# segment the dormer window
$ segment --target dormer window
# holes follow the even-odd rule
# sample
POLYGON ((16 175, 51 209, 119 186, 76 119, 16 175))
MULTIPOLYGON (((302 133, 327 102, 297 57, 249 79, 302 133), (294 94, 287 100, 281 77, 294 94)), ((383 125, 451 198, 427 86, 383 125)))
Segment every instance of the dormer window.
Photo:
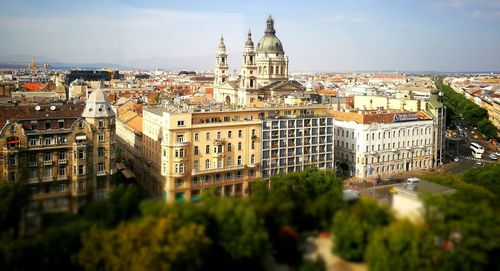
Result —
MULTIPOLYGON (((104 128, 104 120, 99 120, 98 123, 98 127, 100 128, 104 128)), ((101 108, 100 110, 102 110, 101 108)))
POLYGON ((78 124, 79 129, 80 128, 83 128, 84 126, 83 121, 80 121, 78 124))

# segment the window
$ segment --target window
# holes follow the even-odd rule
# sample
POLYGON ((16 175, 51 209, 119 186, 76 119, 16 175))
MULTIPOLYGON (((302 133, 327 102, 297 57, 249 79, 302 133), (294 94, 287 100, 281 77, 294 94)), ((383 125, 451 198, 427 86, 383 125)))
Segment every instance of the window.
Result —
POLYGON ((80 128, 83 128, 84 126, 83 120, 82 122, 81 120, 78 124, 79 129, 80 128))
POLYGON ((227 159, 227 166, 232 166, 232 159, 233 158, 229 157, 227 159))
POLYGON ((206 145, 206 154, 209 154, 210 152, 210 145, 206 145))
POLYGON ((242 130, 239 130, 238 133, 238 137, 241 138, 242 136, 242 130))
POLYGON ((103 147, 99 147, 97 153, 98 153, 98 157, 104 157, 104 148, 103 147))
POLYGON ((210 133, 207 132, 206 135, 206 140, 210 140, 210 133))
POLYGON ((17 155, 9 155, 8 158, 8 165, 11 166, 16 165, 17 159, 17 155))
POLYGON ((223 166, 223 162, 222 158, 219 158, 217 162, 217 168, 222 168, 223 166))
POLYGON ((45 167, 44 170, 44 177, 47 178, 52 177, 52 168, 50 167, 45 167))
POLYGON ((37 121, 32 121, 31 124, 31 130, 37 130, 37 121))
POLYGON ((252 136, 255 136, 256 134, 256 130, 254 129, 252 129, 252 136))
POLYGON ((250 163, 253 164, 255 163, 255 156, 253 153, 251 156, 250 163))
POLYGON ((242 149, 242 143, 240 142, 238 142, 238 150, 241 151, 242 149))
POLYGON ((45 122, 45 129, 51 129, 51 123, 52 122, 49 121, 45 122))
POLYGON ((50 137, 45 137, 44 140, 44 144, 47 145, 51 145, 52 143, 52 138, 50 137))
POLYGON ((66 159, 66 153, 64 152, 59 152, 58 155, 58 159, 66 159))
POLYGON ((51 159, 51 154, 52 153, 48 152, 44 154, 44 161, 50 161, 51 159))
POLYGON ((193 162, 193 167, 195 171, 198 171, 199 169, 199 162, 200 161, 196 160, 193 162))
POLYGON ((37 179, 38 177, 38 173, 36 168, 32 168, 30 169, 29 178, 32 179, 37 179))
POLYGON ((59 167, 58 174, 60 176, 66 176, 66 167, 59 167))
POLYGON ((98 140, 99 142, 103 142, 104 140, 104 134, 102 133, 100 134, 98 134, 98 140))
POLYGON ((198 146, 195 146, 194 149, 194 155, 198 155, 199 154, 199 150, 198 146))
POLYGON ((230 143, 228 143, 227 148, 228 153, 230 151, 232 151, 232 144, 230 143))
POLYGON ((241 156, 238 156, 237 161, 237 165, 241 165, 242 163, 242 161, 241 156))
POLYGON ((104 128, 104 120, 99 120, 98 123, 98 128, 104 128))
POLYGON ((217 132, 217 139, 220 140, 221 138, 221 132, 217 132))
POLYGON ((227 133, 227 137, 230 138, 232 137, 232 131, 228 131, 227 133))
POLYGON ((194 134, 194 139, 195 141, 199 141, 199 134, 197 133, 194 134))
POLYGON ((84 149, 78 149, 78 154, 77 158, 80 159, 85 159, 85 154, 84 149))
POLYGON ((57 139, 57 144, 66 144, 67 140, 67 137, 65 136, 58 136, 57 139))
POLYGON ((177 135, 176 141, 180 143, 184 142, 184 135, 177 135))
POLYGON ((179 120, 178 122, 177 120, 177 126, 183 127, 184 125, 184 121, 183 120, 179 120))
POLYGON ((230 173, 226 173, 225 176, 226 181, 228 179, 232 179, 232 173, 228 172, 230 173))
POLYGON ((236 178, 241 178, 242 176, 242 175, 241 171, 237 171, 236 174, 236 178))
POLYGON ((255 141, 252 141, 251 144, 251 149, 255 149, 255 141))
POLYGON ((78 175, 82 175, 85 174, 85 169, 84 165, 79 165, 78 168, 78 175))
POLYGON ((206 159, 205 164, 205 169, 209 169, 210 167, 210 160, 208 159, 206 159))
POLYGON ((59 129, 63 129, 64 127, 64 120, 59 120, 58 123, 58 127, 59 129))
POLYGON ((30 146, 36 146, 37 144, 37 139, 35 138, 30 138, 30 146))

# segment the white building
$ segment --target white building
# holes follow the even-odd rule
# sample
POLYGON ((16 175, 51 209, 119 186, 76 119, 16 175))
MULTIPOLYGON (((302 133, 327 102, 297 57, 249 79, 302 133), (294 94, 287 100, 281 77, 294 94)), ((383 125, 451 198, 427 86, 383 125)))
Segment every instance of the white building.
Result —
POLYGON ((431 117, 421 111, 413 112, 383 111, 366 111, 333 112, 335 132, 335 157, 336 169, 347 175, 354 176, 361 178, 381 176, 389 176, 393 173, 407 171, 415 169, 428 169, 437 166, 433 138, 435 128, 431 117))

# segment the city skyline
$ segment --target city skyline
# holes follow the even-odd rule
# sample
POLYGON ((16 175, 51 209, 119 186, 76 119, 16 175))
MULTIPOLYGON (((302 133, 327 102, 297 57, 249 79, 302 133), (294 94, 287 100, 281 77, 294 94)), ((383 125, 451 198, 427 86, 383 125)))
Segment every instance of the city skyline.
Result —
POLYGON ((0 15, 0 33, 7 41, 0 45, 0 57, 7 58, 14 55, 34 55, 58 62, 75 63, 112 63, 135 68, 177 68, 212 69, 215 59, 215 53, 220 35, 224 35, 231 70, 239 70, 246 34, 251 29, 255 43, 263 36, 266 18, 270 13, 274 16, 277 35, 283 43, 285 52, 291 59, 290 71, 349 71, 372 70, 439 71, 500 71, 500 36, 498 32, 500 25, 500 1, 479 1, 456 0, 403 3, 396 1, 379 1, 367 0, 354 3, 347 1, 324 2, 318 0, 314 4, 256 1, 249 3, 233 3, 229 1, 174 3, 127 1, 108 1, 104 3, 51 1, 49 6, 46 2, 22 1, 6 1, 0 15))

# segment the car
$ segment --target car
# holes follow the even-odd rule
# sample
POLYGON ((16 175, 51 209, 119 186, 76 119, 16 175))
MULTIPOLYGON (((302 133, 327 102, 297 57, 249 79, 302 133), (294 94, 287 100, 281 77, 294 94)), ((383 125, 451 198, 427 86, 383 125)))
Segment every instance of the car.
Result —
POLYGON ((455 162, 458 162, 459 160, 458 156, 457 158, 456 156, 454 159, 455 162))
POLYGON ((478 165, 482 165, 482 162, 477 161, 479 162, 475 163, 478 165))
POLYGON ((408 178, 405 183, 405 184, 410 185, 418 185, 416 184, 420 183, 421 180, 420 179, 415 177, 410 177, 412 178, 408 178))
POLYGON ((497 156, 493 153, 492 152, 489 156, 489 158, 493 160, 497 160, 497 156))
POLYGON ((493 154, 497 155, 495 156, 500 156, 500 152, 497 152, 493 154))

